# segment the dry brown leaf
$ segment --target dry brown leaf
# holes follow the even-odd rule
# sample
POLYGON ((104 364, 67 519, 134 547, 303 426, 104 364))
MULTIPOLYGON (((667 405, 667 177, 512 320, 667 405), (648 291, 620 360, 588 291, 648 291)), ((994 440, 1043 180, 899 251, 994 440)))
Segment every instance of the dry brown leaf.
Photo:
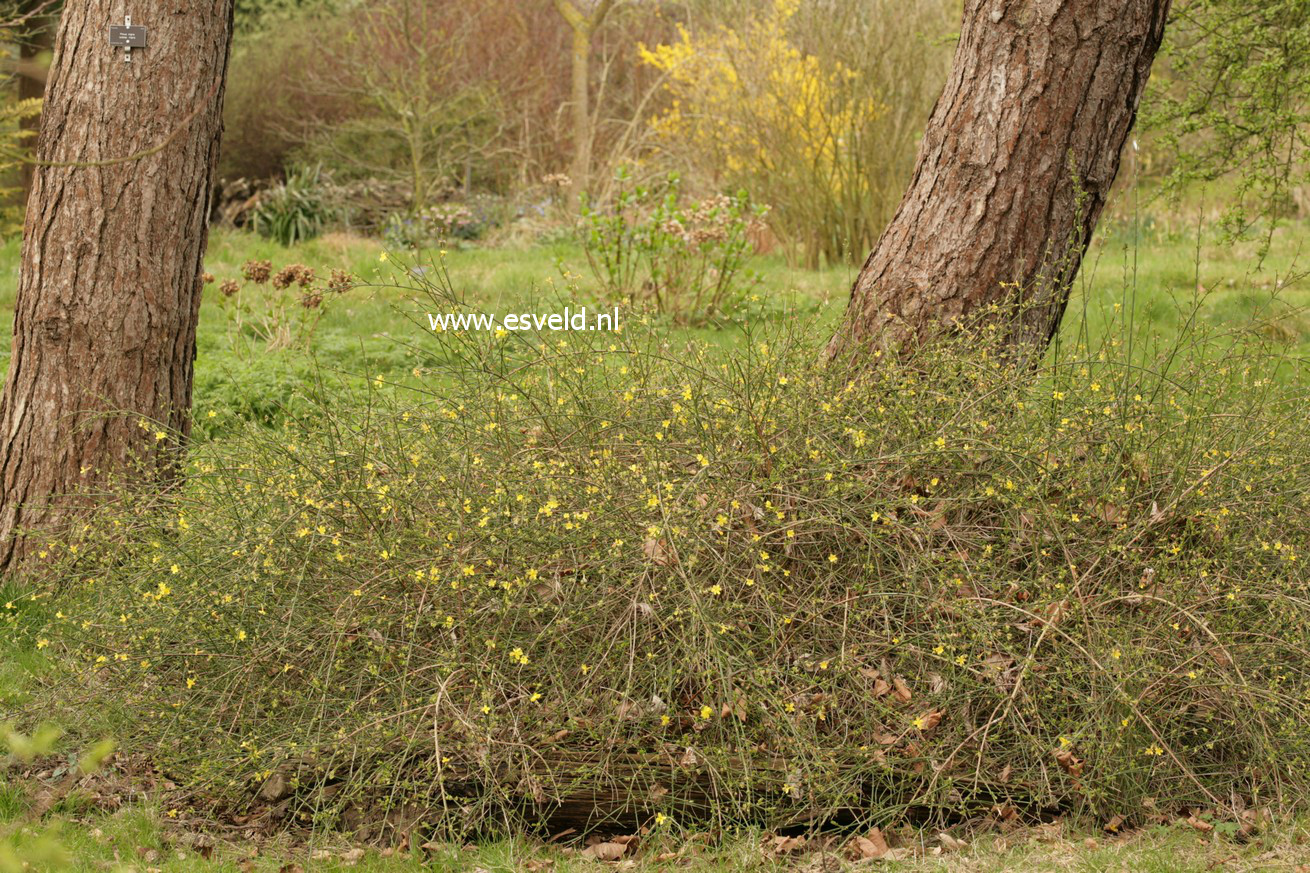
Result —
POLYGON ((642 548, 644 556, 658 566, 668 566, 673 562, 665 540, 650 538, 645 541, 642 548))
POLYGON ((1264 810, 1259 809, 1249 809, 1241 811, 1240 816, 1242 823, 1235 838, 1240 842, 1246 842, 1259 834, 1265 818, 1264 810))
POLYGON ((893 677, 893 683, 896 697, 903 702, 907 703, 911 701, 913 696, 909 687, 900 677, 893 677))
POLYGON ((968 847, 968 843, 952 836, 947 833, 943 832, 938 834, 938 842, 945 851, 958 851, 968 847))
POLYGON ((725 702, 722 706, 720 712, 720 717, 724 719, 735 717, 741 722, 745 722, 747 718, 746 700, 744 694, 738 689, 734 689, 734 697, 732 702, 725 702))
POLYGON ((260 799, 270 802, 275 802, 285 797, 291 792, 285 774, 276 771, 265 782, 259 792, 260 799))
POLYGON ((1077 758, 1069 749, 1064 749, 1055 751, 1055 758, 1062 769, 1071 776, 1076 778, 1081 775, 1084 767, 1084 760, 1077 758))
POLYGON ((875 698, 880 698, 885 696, 891 692, 891 685, 880 677, 875 679, 872 693, 875 698))
POLYGON ((852 860, 876 860, 881 859, 888 853, 889 848, 879 828, 874 828, 865 836, 856 836, 849 845, 848 856, 852 860))
POLYGON ((1125 822, 1125 816, 1117 814, 1107 821, 1103 828, 1107 833, 1114 833, 1118 832, 1125 822))
POLYGON ((1214 825, 1209 822, 1199 818, 1194 815, 1190 815, 1186 820, 1187 824, 1196 830, 1203 833, 1207 833, 1214 830, 1214 825))
POLYGON ((921 717, 921 723, 920 730, 925 733, 934 729, 941 723, 943 715, 941 710, 934 710, 921 717))
POLYGON ((1101 503, 1098 509, 1097 515, 1105 522, 1111 524, 1117 524, 1124 520, 1125 516, 1124 510, 1120 507, 1111 503, 1101 503))
POLYGON ((628 848, 626 844, 611 841, 598 843, 583 850, 581 856, 597 860, 613 862, 622 859, 628 848))
POLYGON ((783 836, 777 836, 772 839, 770 847, 774 854, 779 855, 783 855, 795 853, 800 851, 806 846, 806 838, 803 836, 789 837, 783 836))

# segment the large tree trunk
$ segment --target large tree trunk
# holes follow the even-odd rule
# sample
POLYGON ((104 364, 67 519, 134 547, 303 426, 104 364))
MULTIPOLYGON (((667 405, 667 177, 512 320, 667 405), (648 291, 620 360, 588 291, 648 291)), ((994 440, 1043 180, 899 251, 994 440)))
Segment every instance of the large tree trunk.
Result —
POLYGON ((984 319, 998 320, 1005 340, 1038 355, 1052 339, 1065 310, 1074 277, 1118 171, 1121 152, 1135 121, 1137 108, 1164 31, 1171 0, 966 0, 963 27, 950 78, 931 116, 908 192, 855 282, 846 319, 828 348, 831 355, 865 352, 873 348, 905 350, 956 326, 984 319))
POLYGON ((9 373, 0 407, 0 567, 7 567, 40 542, 26 530, 56 531, 91 502, 91 493, 139 470, 147 476, 171 476, 191 425, 189 419, 208 201, 219 147, 224 82, 230 49, 233 0, 192 0, 126 5, 118 0, 85 0, 66 4, 58 30, 37 148, 38 164, 27 213, 9 373), (125 62, 123 50, 108 46, 108 26, 122 23, 125 10, 149 30, 149 46, 125 62))

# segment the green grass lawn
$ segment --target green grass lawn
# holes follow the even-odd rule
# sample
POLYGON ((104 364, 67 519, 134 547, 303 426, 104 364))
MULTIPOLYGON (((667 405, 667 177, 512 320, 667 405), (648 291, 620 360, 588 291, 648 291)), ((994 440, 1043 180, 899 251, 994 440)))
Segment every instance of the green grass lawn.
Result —
MULTIPOLYGON (((235 337, 216 285, 207 288, 201 316, 195 406, 203 438, 221 437, 224 428, 242 419, 270 422, 292 411, 316 369, 359 381, 381 375, 394 382, 424 363, 424 329, 409 319, 423 309, 386 282, 391 266, 377 241, 335 234, 290 250, 241 232, 221 231, 212 240, 207 267, 220 281, 239 277, 242 262, 265 257, 278 266, 301 261, 324 273, 345 268, 369 284, 332 303, 308 350, 268 351, 235 337)), ((1108 223, 1092 246, 1062 330, 1062 342, 1096 344, 1113 322, 1130 320, 1144 343, 1171 341, 1192 318, 1232 328, 1250 326, 1294 357, 1310 357, 1310 287, 1295 282, 1310 223, 1281 227, 1267 258, 1257 258, 1257 242, 1227 244, 1205 233, 1198 239, 1160 233, 1123 220, 1108 223)), ((1304 824, 1286 824, 1243 846, 1188 828, 1170 827, 1121 839, 1040 830, 1001 838, 987 835, 965 850, 905 863, 905 869, 1028 870, 1064 869, 1091 870, 1294 869, 1310 861, 1304 824)), ((64 840, 82 870, 108 869, 117 860, 136 869, 278 870, 294 860, 306 869, 333 869, 348 847, 333 846, 327 860, 278 843, 262 850, 250 868, 240 864, 253 855, 251 845, 219 845, 217 862, 198 863, 195 853, 172 845, 167 815, 147 805, 113 815, 61 813, 64 840)), ((588 300, 587 264, 577 247, 559 246, 511 250, 472 248, 452 251, 446 260, 456 288, 484 311, 555 311, 555 301, 573 294, 588 300), (582 275, 576 290, 560 274, 582 275)), ((800 312, 817 317, 816 349, 839 316, 856 269, 844 266, 815 271, 794 269, 778 258, 762 258, 755 317, 780 320, 800 312)), ((42 661, 23 628, 38 621, 47 605, 31 602, 11 582, 0 594, 0 720, 21 701, 42 661)), ((525 869, 528 858, 545 858, 558 870, 587 869, 592 862, 515 843, 404 858, 367 855, 356 869, 525 869)), ((789 861, 764 858, 755 840, 741 838, 722 849, 695 851, 687 840, 670 840, 667 849, 691 869, 769 869, 789 861)), ((19 843, 34 840, 41 826, 22 824, 29 801, 21 788, 0 779, 0 835, 15 833, 19 843)), ((0 309, 12 309, 18 265, 18 245, 12 241, 0 249, 0 309)), ((694 333, 724 347, 738 341, 741 330, 733 325, 720 330, 701 328, 694 333)), ((637 869, 661 869, 657 851, 646 850, 637 869)))
MULTIPOLYGON (((1269 256, 1258 259, 1259 241, 1226 243, 1210 232, 1190 236, 1140 230, 1128 219, 1105 222, 1084 264, 1060 334, 1062 342, 1095 342, 1114 325, 1130 321, 1145 346, 1169 343, 1192 318, 1227 327, 1251 326, 1296 357, 1310 356, 1310 285, 1294 280, 1310 264, 1301 251, 1310 238, 1310 222, 1285 225, 1278 230, 1269 256)), ((378 287, 360 287, 332 304, 312 340, 313 358, 295 350, 265 351, 258 342, 236 343, 217 284, 207 287, 199 331, 195 405, 205 435, 221 433, 221 422, 211 426, 205 418, 211 409, 224 416, 273 421, 282 409, 293 409, 313 367, 362 379, 384 374, 391 382, 423 364, 423 309, 391 286, 392 266, 378 260, 384 249, 379 241, 336 234, 290 249, 238 231, 218 231, 213 236, 206 268, 220 280, 238 278, 243 261, 267 258, 277 267, 301 261, 323 274, 341 268, 378 287)), ((478 310, 496 313, 512 311, 554 312, 562 301, 593 302, 591 279, 582 252, 572 245, 516 249, 469 248, 452 250, 446 260, 454 285, 478 310), (570 283, 561 276, 563 271, 579 278, 570 283)), ((840 317, 856 268, 846 265, 815 271, 791 268, 780 257, 760 257, 754 265, 761 277, 748 318, 776 320, 803 314, 817 319, 816 347, 840 317)), ((18 266, 18 244, 12 240, 0 250, 0 309, 12 309, 18 266)), ((740 323, 720 329, 704 328, 686 332, 727 347, 740 339, 740 323)), ((0 338, 0 353, 8 357, 8 334, 0 338)), ((4 318, 0 328, 7 333, 12 325, 4 318)))

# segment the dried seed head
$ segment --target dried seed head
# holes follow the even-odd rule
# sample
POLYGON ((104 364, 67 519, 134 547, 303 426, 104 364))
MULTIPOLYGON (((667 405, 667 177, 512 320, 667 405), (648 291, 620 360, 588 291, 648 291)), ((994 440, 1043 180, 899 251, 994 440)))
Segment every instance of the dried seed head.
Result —
POLYGON ((272 268, 271 260, 251 260, 242 265, 242 274, 245 279, 256 284, 264 284, 268 282, 271 274, 272 268))
POLYGON ((332 272, 327 284, 327 291, 337 294, 342 294, 350 290, 355 285, 355 279, 349 272, 337 269, 332 272))

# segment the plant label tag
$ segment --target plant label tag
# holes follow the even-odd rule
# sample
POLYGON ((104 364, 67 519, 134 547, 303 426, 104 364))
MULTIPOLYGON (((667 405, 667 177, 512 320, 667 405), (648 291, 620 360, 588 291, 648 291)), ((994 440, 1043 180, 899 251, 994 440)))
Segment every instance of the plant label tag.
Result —
POLYGON ((109 26, 109 42, 112 47, 122 47, 128 49, 147 47, 147 28, 143 26, 109 26))

